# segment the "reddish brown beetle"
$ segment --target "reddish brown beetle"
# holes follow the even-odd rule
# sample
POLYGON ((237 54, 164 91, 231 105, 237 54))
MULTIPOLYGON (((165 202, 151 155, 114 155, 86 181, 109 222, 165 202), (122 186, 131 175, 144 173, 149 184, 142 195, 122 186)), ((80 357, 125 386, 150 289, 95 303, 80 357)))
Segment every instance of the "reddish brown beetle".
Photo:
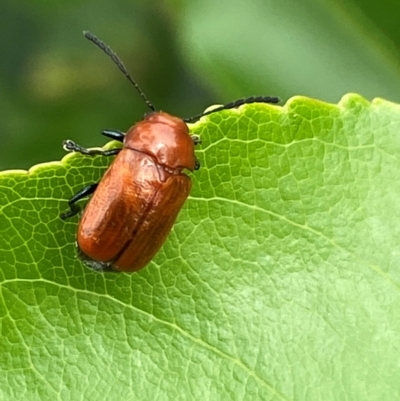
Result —
POLYGON ((99 183, 88 185, 72 197, 69 201, 70 210, 61 215, 62 220, 76 215, 81 210, 75 203, 88 195, 93 194, 84 212, 78 228, 77 241, 80 258, 95 271, 116 271, 133 272, 146 266, 162 246, 190 192, 192 180, 181 170, 186 169, 192 171, 199 168, 199 163, 194 153, 194 146, 201 142, 197 136, 191 136, 186 123, 220 110, 237 107, 243 104, 256 102, 277 103, 279 99, 272 97, 253 97, 230 103, 208 112, 184 120, 156 110, 127 71, 120 59, 107 45, 89 32, 84 32, 85 37, 102 49, 114 62, 134 86, 152 111, 125 133, 113 130, 104 130, 102 134, 115 140, 123 142, 123 148, 104 150, 83 148, 70 140, 64 141, 64 148, 68 151, 73 151, 88 155, 117 156, 99 183))

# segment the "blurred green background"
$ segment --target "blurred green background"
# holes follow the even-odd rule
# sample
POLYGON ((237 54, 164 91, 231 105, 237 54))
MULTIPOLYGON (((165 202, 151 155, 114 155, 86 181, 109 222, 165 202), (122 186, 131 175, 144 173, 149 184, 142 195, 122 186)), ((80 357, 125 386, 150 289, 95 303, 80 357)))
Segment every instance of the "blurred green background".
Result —
POLYGON ((105 128, 127 129, 148 110, 132 87, 106 56, 82 37, 82 29, 90 30, 111 46, 118 54, 156 107, 183 117, 196 114, 212 104, 225 102, 251 95, 279 95, 282 100, 300 94, 336 103, 346 92, 357 92, 369 99, 380 97, 400 102, 400 32, 398 0, 338 0, 334 2, 326 0, 159 0, 134 1, 130 0, 72 0, 55 2, 50 0, 0 0, 0 169, 26 169, 37 163, 61 159, 64 154, 61 145, 62 139, 70 138, 85 146, 99 146, 108 141, 98 134, 105 128))

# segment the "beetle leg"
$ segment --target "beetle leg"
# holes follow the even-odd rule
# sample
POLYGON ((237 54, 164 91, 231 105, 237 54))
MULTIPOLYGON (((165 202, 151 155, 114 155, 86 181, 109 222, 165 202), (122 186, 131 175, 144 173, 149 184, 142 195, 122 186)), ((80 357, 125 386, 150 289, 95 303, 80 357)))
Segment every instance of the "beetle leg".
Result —
POLYGON ((195 157, 195 165, 194 170, 199 170, 200 168, 200 163, 196 156, 195 157))
POLYGON ((94 260, 90 258, 80 249, 78 244, 78 257, 82 260, 84 264, 94 271, 97 272, 113 272, 117 273, 118 271, 113 269, 112 266, 112 262, 103 262, 94 260))
POLYGON ((94 183, 87 186, 82 189, 74 195, 72 197, 68 202, 68 204, 70 208, 70 210, 65 212, 60 215, 61 220, 65 220, 79 213, 80 209, 80 207, 75 203, 77 202, 85 197, 90 195, 94 193, 98 185, 98 183, 94 183))
POLYGON ((191 135, 191 137, 193 141, 194 145, 197 145, 202 143, 201 138, 197 135, 191 135))
MULTIPOLYGON (((202 143, 201 138, 197 135, 191 135, 192 140, 195 146, 202 143)), ((194 169, 197 170, 200 168, 200 163, 196 156, 195 157, 195 165, 194 169)))
POLYGON ((106 150, 98 148, 88 149, 81 146, 75 143, 74 141, 70 140, 67 140, 63 141, 63 146, 64 150, 71 152, 77 152, 86 155, 92 155, 90 156, 96 155, 111 156, 116 155, 123 149, 119 148, 111 149, 106 150))
POLYGON ((117 130, 104 130, 103 132, 102 130, 102 135, 103 135, 117 141, 122 142, 124 141, 125 135, 126 134, 121 131, 117 130))

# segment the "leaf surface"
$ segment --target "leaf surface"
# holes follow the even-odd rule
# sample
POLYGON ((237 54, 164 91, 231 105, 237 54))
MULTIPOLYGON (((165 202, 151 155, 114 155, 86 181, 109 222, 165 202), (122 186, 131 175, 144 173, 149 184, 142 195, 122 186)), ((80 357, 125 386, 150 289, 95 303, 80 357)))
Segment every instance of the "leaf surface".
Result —
POLYGON ((100 274, 89 271, 76 257, 74 244, 77 218, 65 223, 57 216, 67 208, 67 199, 76 191, 101 177, 110 159, 69 155, 61 162, 39 165, 29 171, 4 172, 0 176, 0 330, 0 399, 120 400, 129 399, 338 400, 379 400, 400 398, 399 372, 400 320, 400 207, 400 106, 376 98, 372 103, 350 93, 337 106, 302 97, 291 98, 284 107, 256 104, 211 115, 190 126, 193 133, 201 136, 203 143, 197 153, 203 167, 192 175, 193 189, 165 245, 148 267, 135 274, 100 274))

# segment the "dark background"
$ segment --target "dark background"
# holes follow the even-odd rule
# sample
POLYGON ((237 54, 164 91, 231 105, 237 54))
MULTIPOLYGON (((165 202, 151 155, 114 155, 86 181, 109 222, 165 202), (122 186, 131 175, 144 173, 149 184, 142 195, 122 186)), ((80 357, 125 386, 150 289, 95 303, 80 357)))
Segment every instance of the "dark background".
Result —
POLYGON ((146 107, 129 83, 105 55, 82 37, 82 30, 88 29, 109 44, 120 57, 156 107, 183 117, 199 113, 211 104, 222 103, 250 95, 279 95, 284 102, 293 95, 304 95, 336 103, 344 93, 357 92, 369 99, 381 97, 400 102, 400 32, 398 0, 373 1, 355 0, 342 1, 290 0, 186 0, 154 1, 102 0, 36 1, 0 0, 0 169, 26 169, 37 163, 61 159, 64 154, 60 144, 63 139, 70 138, 86 146, 99 146, 108 141, 98 135, 102 128, 126 129, 143 116, 146 107))

